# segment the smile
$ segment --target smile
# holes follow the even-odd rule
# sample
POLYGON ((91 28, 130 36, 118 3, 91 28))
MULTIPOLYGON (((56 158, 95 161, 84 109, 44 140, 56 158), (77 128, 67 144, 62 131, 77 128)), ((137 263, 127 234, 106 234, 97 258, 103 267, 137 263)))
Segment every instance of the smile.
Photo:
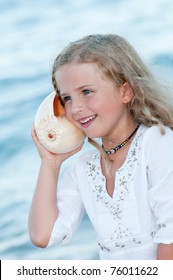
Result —
POLYGON ((97 115, 93 115, 91 116, 80 120, 78 121, 82 124, 86 124, 92 120, 94 120, 95 119, 97 115))

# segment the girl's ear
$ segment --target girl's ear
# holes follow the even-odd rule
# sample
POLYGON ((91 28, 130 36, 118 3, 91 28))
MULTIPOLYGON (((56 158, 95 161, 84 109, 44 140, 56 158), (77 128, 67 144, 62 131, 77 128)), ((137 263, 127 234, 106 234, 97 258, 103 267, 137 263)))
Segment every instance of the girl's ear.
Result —
POLYGON ((122 86, 120 90, 121 90, 121 99, 124 104, 128 103, 133 99, 134 95, 133 89, 132 88, 129 84, 128 82, 125 82, 122 86))

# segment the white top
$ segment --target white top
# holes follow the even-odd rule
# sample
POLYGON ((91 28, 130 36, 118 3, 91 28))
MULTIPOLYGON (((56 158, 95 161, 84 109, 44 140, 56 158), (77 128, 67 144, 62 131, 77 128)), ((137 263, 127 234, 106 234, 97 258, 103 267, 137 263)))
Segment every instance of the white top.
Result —
POLYGON ((96 232, 98 240, 100 259, 117 259, 121 260, 126 259, 156 259, 158 243, 173 243, 173 131, 166 127, 164 135, 161 135, 160 130, 157 126, 152 126, 150 129, 141 124, 131 144, 128 154, 124 163, 116 172, 115 186, 113 197, 110 197, 106 190, 106 182, 101 170, 99 152, 95 149, 88 151, 79 157, 74 167, 65 172, 64 176, 58 189, 58 200, 59 216, 54 226, 48 246, 68 243, 79 225, 85 211, 86 211, 96 232))

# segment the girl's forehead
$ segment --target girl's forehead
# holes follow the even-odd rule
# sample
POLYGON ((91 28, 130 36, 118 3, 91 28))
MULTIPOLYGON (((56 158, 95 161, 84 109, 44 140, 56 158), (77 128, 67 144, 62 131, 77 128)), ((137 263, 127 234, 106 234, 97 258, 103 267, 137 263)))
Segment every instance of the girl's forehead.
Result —
POLYGON ((92 86, 97 87, 102 85, 108 82, 109 83, 113 81, 109 79, 108 79, 99 68, 96 64, 92 63, 75 63, 71 64, 66 64, 60 67, 55 73, 55 77, 57 85, 61 94, 65 93, 72 89, 79 89, 88 86, 92 86))
POLYGON ((106 77, 102 70, 99 67, 96 63, 68 63, 70 64, 65 64, 59 67, 55 72, 55 78, 57 81, 60 80, 68 78, 68 79, 75 78, 75 79, 82 78, 88 80, 86 79, 90 79, 92 80, 97 78, 101 79, 105 79, 106 77))

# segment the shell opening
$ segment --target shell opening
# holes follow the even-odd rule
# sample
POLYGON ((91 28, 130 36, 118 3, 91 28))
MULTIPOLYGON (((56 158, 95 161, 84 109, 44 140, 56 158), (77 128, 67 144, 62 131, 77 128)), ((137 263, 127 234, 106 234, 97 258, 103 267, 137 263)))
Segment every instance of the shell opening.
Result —
POLYGON ((63 106, 62 106, 60 101, 57 95, 55 95, 53 102, 53 110, 54 114, 56 117, 60 116, 65 115, 65 111, 63 106))

